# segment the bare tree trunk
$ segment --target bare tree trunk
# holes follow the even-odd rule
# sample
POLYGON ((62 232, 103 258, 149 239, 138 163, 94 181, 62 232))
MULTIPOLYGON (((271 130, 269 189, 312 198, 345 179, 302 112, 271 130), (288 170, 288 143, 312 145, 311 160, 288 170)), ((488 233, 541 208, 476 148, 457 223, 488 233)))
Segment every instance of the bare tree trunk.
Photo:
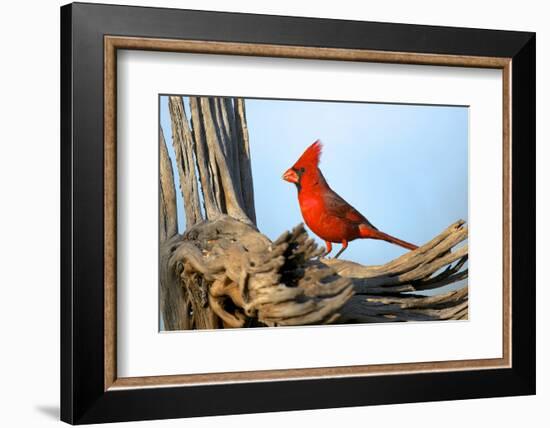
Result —
POLYGON ((469 272, 464 268, 468 255, 468 244, 460 246, 468 237, 467 227, 460 220, 424 245, 382 266, 365 266, 345 260, 319 258, 323 251, 307 234, 302 224, 272 242, 256 229, 250 147, 243 99, 190 97, 190 121, 186 116, 182 97, 169 97, 174 147, 186 217, 186 232, 178 236, 175 220, 175 190, 170 178, 172 171, 162 132, 160 136, 161 152, 161 247, 160 251, 161 311, 167 330, 239 327, 426 320, 468 319, 468 286, 455 291, 427 296, 413 293, 435 289, 466 279, 469 272))

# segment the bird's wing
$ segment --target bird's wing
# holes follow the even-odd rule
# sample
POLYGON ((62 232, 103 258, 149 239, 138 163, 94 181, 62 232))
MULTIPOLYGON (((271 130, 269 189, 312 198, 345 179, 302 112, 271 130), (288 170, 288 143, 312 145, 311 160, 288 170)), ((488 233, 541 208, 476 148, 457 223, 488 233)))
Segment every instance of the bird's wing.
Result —
POLYGON ((360 224, 364 224, 373 229, 378 230, 375 226, 370 223, 361 213, 348 203, 334 191, 324 193, 325 208, 330 215, 336 216, 345 219, 351 223, 360 224))

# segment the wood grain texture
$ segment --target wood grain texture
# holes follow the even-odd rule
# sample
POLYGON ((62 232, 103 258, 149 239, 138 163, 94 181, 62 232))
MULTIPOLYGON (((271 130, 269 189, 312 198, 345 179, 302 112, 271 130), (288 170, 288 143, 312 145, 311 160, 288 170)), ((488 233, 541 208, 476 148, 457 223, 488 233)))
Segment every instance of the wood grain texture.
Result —
POLYGON ((194 154, 194 144, 193 137, 188 122, 183 104, 182 98, 177 96, 171 96, 169 99, 169 107, 172 129, 172 141, 173 147, 176 157, 176 162, 178 169, 180 188, 182 197, 185 202, 184 208, 186 219, 186 226, 189 227, 203 220, 200 204, 199 191, 196 176, 194 154))
POLYGON ((502 71, 503 89, 503 220, 503 321, 502 325, 503 333, 503 357, 508 363, 508 367, 511 367, 512 359, 512 278, 512 177, 513 173, 512 158, 512 135, 511 131, 512 107, 512 93, 511 89, 512 77, 512 65, 510 60, 505 65, 502 71))
POLYGON ((236 132, 235 140, 237 144, 239 169, 243 200, 247 214, 254 224, 256 224, 256 219, 252 173, 250 153, 250 146, 248 130, 246 118, 246 112, 243 98, 236 98, 234 101, 236 132))
POLYGON ((175 235, 178 231, 176 194, 174 184, 174 176, 171 162, 169 157, 163 132, 159 125, 159 174, 160 178, 159 193, 159 241, 163 242, 175 235))
MULTIPOLYGON (((178 229, 175 185, 173 171, 161 126, 159 128, 159 144, 160 148, 159 165, 160 178, 159 189, 159 246, 160 250, 159 265, 160 310, 163 315, 164 324, 166 329, 182 329, 186 327, 185 321, 189 315, 183 290, 180 285, 174 282, 170 271, 161 267, 167 262, 163 254, 163 248, 167 248, 168 243, 177 235, 178 229)), ((180 162, 182 158, 181 136, 174 139, 174 145, 178 146, 180 162)), ((191 198, 193 189, 187 186, 186 190, 191 198)), ((191 209, 190 214, 195 222, 195 212, 191 209)), ((186 171, 180 171, 180 177, 185 177, 186 171)))
POLYGON ((195 53, 233 55, 306 59, 317 59, 343 61, 358 61, 388 63, 405 64, 434 65, 485 68, 503 68, 509 62, 509 58, 454 55, 425 54, 402 52, 387 52, 356 49, 345 49, 314 47, 226 42, 186 40, 177 40, 148 38, 107 36, 106 39, 118 49, 131 49, 195 53))
POLYGON ((510 60, 506 58, 472 57, 449 55, 439 55, 305 47, 157 39, 131 38, 106 36, 105 42, 105 237, 105 388, 121 388, 152 387, 174 385, 187 385, 203 383, 245 382, 263 380, 308 378, 315 377, 362 376, 373 374, 383 374, 431 371, 466 370, 477 368, 509 367, 511 362, 510 275, 510 220, 510 188, 505 183, 511 183, 511 169, 509 152, 511 144, 510 121, 510 83, 511 73, 510 60), (116 278, 114 274, 116 265, 116 227, 116 151, 115 147, 116 115, 115 97, 116 89, 116 49, 134 49, 164 51, 280 57, 295 58, 439 65, 469 67, 482 67, 504 69, 504 95, 503 128, 504 156, 504 279, 503 358, 402 364, 280 370, 236 373, 207 374, 116 379, 116 312, 116 278))
POLYGON ((182 288, 188 296, 197 293, 197 298, 191 299, 192 315, 187 321, 185 329, 210 329, 223 327, 266 326, 282 326, 332 323, 337 319, 339 310, 353 294, 351 279, 337 276, 332 268, 312 259, 316 258, 325 250, 316 246, 301 224, 272 242, 251 225, 224 214, 214 220, 195 225, 180 236, 175 237, 163 246, 161 259, 167 258, 170 272, 177 272, 170 277, 174 282, 173 288, 182 288), (210 316, 211 310, 223 323, 212 322, 210 316))
POLYGON ((219 202, 222 214, 226 214, 245 222, 253 222, 246 211, 240 177, 236 175, 239 168, 238 162, 239 158, 235 151, 236 143, 236 135, 232 131, 234 116, 232 104, 228 113, 228 104, 222 104, 222 98, 200 97, 195 105, 198 110, 198 115, 201 119, 202 128, 204 132, 210 167, 213 177, 214 192, 219 202), (231 115, 232 122, 228 121, 231 115))
MULTIPOLYGON (((244 107, 237 99, 225 98, 190 97, 189 104, 191 118, 187 117, 181 96, 169 96, 169 104, 174 150, 186 220, 185 227, 188 231, 205 222, 217 222, 225 214, 247 224, 255 224, 255 216, 249 146, 244 107)), ((170 195, 170 187, 163 180, 168 180, 170 167, 167 153, 161 144, 161 222, 160 256, 161 312, 166 330, 199 329, 211 329, 238 325, 241 321, 221 308, 221 297, 215 297, 208 290, 214 286, 223 287, 220 282, 208 282, 197 272, 182 274, 186 267, 186 261, 175 259, 174 255, 184 237, 178 237, 173 233, 163 239, 163 231, 169 220, 162 217, 168 208, 163 204, 165 194, 170 195)), ((243 237, 237 235, 232 238, 238 242, 243 237)))
POLYGON ((418 363, 411 363, 349 366, 275 370, 215 373, 161 376, 118 378, 111 388, 115 390, 154 387, 165 387, 185 385, 218 384, 230 383, 287 380, 295 380, 313 378, 330 378, 401 374, 467 370, 478 369, 495 369, 509 367, 502 358, 492 359, 460 360, 456 361, 434 361, 418 363))
POLYGON ((116 232, 116 200, 117 194, 116 133, 116 49, 112 43, 105 43, 104 48, 104 109, 105 113, 104 134, 104 246, 104 362, 104 387, 106 391, 117 379, 116 364, 116 333, 117 329, 116 316, 116 232))

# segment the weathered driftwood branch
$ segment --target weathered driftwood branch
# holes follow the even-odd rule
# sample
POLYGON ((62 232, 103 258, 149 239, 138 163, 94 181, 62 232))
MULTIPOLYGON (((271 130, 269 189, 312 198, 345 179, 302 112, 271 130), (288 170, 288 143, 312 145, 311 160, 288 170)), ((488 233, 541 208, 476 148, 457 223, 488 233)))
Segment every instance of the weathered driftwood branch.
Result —
POLYGON ((338 259, 330 259, 325 261, 342 276, 353 278, 354 285, 358 293, 382 294, 420 291, 438 288, 448 284, 456 282, 467 277, 468 270, 461 270, 467 260, 468 254, 468 248, 467 244, 457 248, 453 252, 449 251, 468 238, 468 230, 463 221, 458 221, 447 228, 439 235, 416 250, 409 252, 398 258, 384 265, 378 266, 366 266, 352 262, 338 259), (433 274, 446 266, 444 271, 436 275, 433 274))
MULTIPOLYGON (((250 224, 255 224, 255 215, 249 141, 243 100, 190 97, 191 119, 187 117, 182 98, 173 95, 169 100, 172 134, 172 143, 175 155, 187 228, 204 221, 213 220, 225 214, 250 224)), ((167 265, 169 259, 164 256, 178 230, 176 208, 176 197, 173 172, 162 130, 160 128, 160 225, 161 259, 160 270, 160 291, 161 311, 165 328, 169 330, 185 329, 197 319, 200 326, 213 326, 218 319, 205 304, 205 290, 207 286, 201 278, 187 279, 190 287, 184 288, 172 268, 167 265), (200 302, 200 308, 195 302, 200 302)))
MULTIPOLYGON (((160 172, 159 201, 160 205, 159 210, 159 217, 160 221, 159 228, 159 238, 161 245, 161 253, 163 249, 162 244, 177 235, 177 218, 176 195, 172 168, 162 130, 159 130, 160 150, 160 163, 159 168, 160 172)), ((174 279, 174 274, 166 265, 162 265, 162 256, 161 258, 160 273, 159 277, 160 287, 160 298, 161 312, 166 330, 179 330, 184 329, 186 316, 185 307, 185 290, 174 279)))
POLYGON ((427 283, 443 286, 451 279, 464 278, 466 274, 459 270, 465 261, 466 245, 450 252, 452 247, 466 238, 468 230, 458 222, 434 240, 386 265, 364 269, 355 263, 330 259, 318 259, 323 249, 316 246, 301 224, 272 243, 252 226, 223 215, 214 221, 197 224, 180 237, 171 241, 162 258, 168 259, 167 267, 178 274, 172 278, 190 292, 197 289, 197 279, 200 279, 200 290, 190 303, 189 310, 191 315, 185 328, 219 328, 223 327, 299 325, 344 322, 378 322, 424 320, 465 319, 467 315, 467 288, 433 296, 396 293, 396 287, 407 291, 425 289, 427 283), (209 312, 209 316, 198 320, 195 314, 209 312), (438 273, 442 266, 447 266, 443 272, 438 273))
POLYGON ((468 272, 465 266, 468 256, 467 227, 459 220, 423 246, 382 266, 364 266, 350 261, 318 258, 323 252, 307 234, 302 224, 272 242, 256 229, 249 142, 243 99, 190 98, 191 119, 187 118, 181 97, 170 97, 173 143, 186 217, 186 231, 181 235, 177 234, 176 199, 171 166, 162 131, 160 135, 160 184, 161 240, 160 253, 161 309, 166 330, 236 327, 302 325, 306 324, 462 319, 468 317, 468 288, 432 295, 417 294, 467 279, 468 272))
POLYGON ((191 122, 186 115, 182 98, 178 96, 170 96, 169 100, 174 148, 180 177, 180 185, 185 208, 187 228, 204 219, 214 219, 221 214, 227 214, 241 221, 255 224, 255 211, 253 201, 253 189, 247 128, 244 107, 239 104, 243 101, 228 99, 204 97, 190 97, 191 122), (201 213, 197 177, 200 181, 204 206, 201 213))
POLYGON ((169 102, 169 106, 172 122, 173 147, 175 152, 178 169, 181 193, 184 201, 184 207, 186 218, 186 224, 189 227, 203 219, 200 208, 199 191, 197 183, 194 156, 193 157, 194 144, 181 97, 170 97, 169 102))
POLYGON ((250 225, 223 215, 214 220, 198 224, 187 230, 183 236, 177 236, 167 242, 161 255, 162 265, 167 265, 168 270, 175 273, 171 280, 183 287, 188 295, 189 305, 185 328, 204 328, 241 327, 247 325, 297 325, 333 322, 338 316, 337 312, 351 296, 353 287, 349 279, 337 276, 331 268, 313 260, 322 252, 301 226, 288 233, 283 234, 276 242, 272 242, 250 225), (198 317, 198 313, 209 313, 209 316, 198 317))
POLYGON ((459 245, 468 238, 468 229, 461 220, 450 226, 439 235, 424 245, 382 266, 365 266, 349 261, 333 259, 323 261, 341 276, 351 279, 354 287, 355 294, 342 311, 341 321, 375 322, 422 320, 466 319, 468 315, 468 288, 466 284, 458 290, 428 296, 405 293, 436 289, 466 279, 469 271, 463 268, 468 258, 468 244, 459 245))
POLYGON ((160 175, 159 199, 160 205, 160 241, 164 241, 173 236, 178 232, 177 227, 177 214, 176 195, 174 185, 174 179, 172 167, 166 145, 162 128, 159 129, 160 147, 160 163, 159 167, 160 175))

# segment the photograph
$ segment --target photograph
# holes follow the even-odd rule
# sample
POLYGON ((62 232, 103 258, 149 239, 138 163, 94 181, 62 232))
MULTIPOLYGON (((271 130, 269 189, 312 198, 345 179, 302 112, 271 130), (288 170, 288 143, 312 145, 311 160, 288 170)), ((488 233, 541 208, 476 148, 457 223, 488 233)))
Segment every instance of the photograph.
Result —
POLYGON ((177 94, 159 94, 159 331, 421 321, 468 320, 468 196, 469 106, 383 103, 330 100, 275 99, 177 94))
POLYGON ((19 54, 5 69, 14 101, 8 107, 17 116, 4 128, 15 131, 5 147, 31 149, 33 155, 5 157, 14 168, 4 181, 14 195, 5 199, 17 215, 28 214, 22 228, 5 221, 19 244, 6 246, 18 263, 6 290, 32 291, 33 296, 4 298, 21 313, 21 302, 33 304, 32 317, 7 316, 24 324, 8 330, 25 352, 5 354, 18 360, 54 345, 48 357, 30 365, 5 364, 13 374, 7 389, 22 392, 21 371, 39 380, 29 399, 13 406, 8 425, 37 426, 58 424, 140 423, 181 425, 180 417, 201 424, 251 421, 262 426, 307 425, 329 426, 368 418, 370 424, 390 424, 425 427, 451 418, 460 426, 476 424, 480 415, 496 415, 493 423, 516 427, 525 421, 523 415, 543 415, 538 383, 549 378, 537 365, 541 331, 537 299, 544 302, 536 276, 537 246, 545 243, 536 227, 537 210, 537 109, 541 40, 544 46, 543 15, 521 5, 502 12, 494 6, 445 10, 434 3, 397 6, 382 2, 366 6, 299 2, 246 5, 205 6, 199 2, 76 3, 48 9, 40 2, 27 17, 38 31, 22 32, 8 20, 9 32, 24 40, 6 45, 19 54), (43 232, 59 259, 21 257, 43 232), (33 225, 53 200, 55 227, 28 228, 33 225), (40 287, 17 286, 30 267, 40 275, 40 287), (42 286, 48 270, 57 274, 58 292, 42 286), (21 331, 39 331, 36 340, 21 340, 21 331), (50 148, 56 132, 61 150, 50 148), (49 34, 52 50, 42 46, 49 34), (22 174, 21 161, 32 164, 22 174), (27 228, 34 239, 20 235, 27 228))

